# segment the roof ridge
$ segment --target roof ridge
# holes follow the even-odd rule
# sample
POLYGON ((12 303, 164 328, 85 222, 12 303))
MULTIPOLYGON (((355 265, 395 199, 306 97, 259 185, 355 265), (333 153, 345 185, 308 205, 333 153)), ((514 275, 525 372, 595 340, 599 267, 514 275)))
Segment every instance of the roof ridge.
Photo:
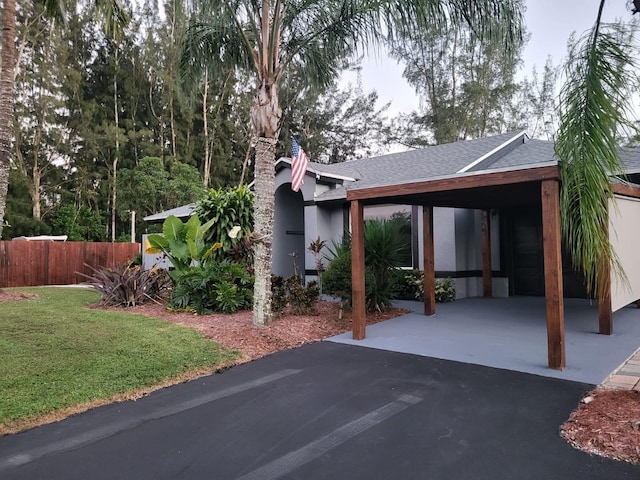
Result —
POLYGON ((488 160, 491 161, 496 161, 496 155, 502 150, 506 148, 515 142, 519 139, 527 140, 528 136, 526 130, 523 130, 518 132, 518 133, 490 151, 484 154, 458 171, 457 173, 464 173, 469 171, 473 169, 475 170, 479 170, 482 163, 488 160))

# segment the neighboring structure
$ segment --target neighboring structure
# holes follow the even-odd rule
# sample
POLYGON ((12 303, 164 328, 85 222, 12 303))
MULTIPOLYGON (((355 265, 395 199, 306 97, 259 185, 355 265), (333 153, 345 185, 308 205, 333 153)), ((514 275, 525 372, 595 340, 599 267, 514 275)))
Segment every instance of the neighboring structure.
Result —
MULTIPOLYGON (((395 211, 410 212, 412 228, 412 266, 427 271, 425 292, 432 291, 434 277, 450 277, 455 280, 457 297, 527 295, 546 296, 549 339, 549 365, 553 368, 564 368, 563 296, 587 297, 583 284, 561 253, 559 202, 559 170, 552 142, 530 139, 525 132, 513 132, 495 136, 335 164, 311 163, 299 193, 291 190, 291 160, 280 158, 276 164, 275 218, 273 238, 273 272, 286 277, 295 271, 304 272, 307 280, 317 275, 314 258, 307 247, 317 238, 338 242, 346 231, 351 231, 353 248, 354 300, 354 338, 364 338, 364 272, 362 243, 364 219, 389 215, 395 211)), ((640 298, 640 255, 635 254, 640 215, 640 189, 632 184, 640 182, 640 150, 621 148, 621 156, 630 184, 616 186, 616 205, 611 205, 610 235, 632 287, 626 288, 612 275, 611 297, 600 302, 600 333, 611 333, 612 312, 640 298)), ((433 293, 425 297, 425 314, 434 314, 433 293)), ((167 218, 168 211, 144 220, 167 218)))

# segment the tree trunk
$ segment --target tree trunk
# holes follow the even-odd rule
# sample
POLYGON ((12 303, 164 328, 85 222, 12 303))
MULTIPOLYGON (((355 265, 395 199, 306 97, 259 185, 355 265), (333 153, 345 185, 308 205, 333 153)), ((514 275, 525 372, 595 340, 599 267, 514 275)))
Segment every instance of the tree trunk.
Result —
POLYGON ((243 163, 239 185, 243 185, 244 184, 245 178, 249 163, 250 162, 252 145, 251 144, 252 139, 250 137, 245 154, 245 157, 243 163))
POLYGON ((275 156, 275 147, 277 140, 261 137, 257 141, 256 150, 254 214, 255 230, 254 262, 255 278, 253 313, 253 323, 257 325, 270 325, 272 320, 271 295, 272 249, 272 235, 274 219, 274 204, 275 172, 274 168, 275 156))
POLYGON ((32 209, 32 215, 34 219, 41 220, 41 194, 40 190, 41 186, 41 172, 38 166, 37 157, 38 156, 34 156, 34 165, 32 171, 32 183, 30 192, 33 204, 32 209))
POLYGON ((210 183, 211 167, 211 155, 209 141, 208 118, 208 106, 207 102, 208 96, 208 75, 205 71, 204 84, 204 89, 202 98, 203 106, 202 104, 203 122, 203 131, 205 142, 205 148, 203 178, 204 187, 208 188, 210 183))
POLYGON ((4 0, 1 16, 0 24, 2 31, 2 66, 0 70, 0 239, 3 231, 9 175, 11 152, 11 127, 14 110, 14 100, 13 96, 14 84, 15 56, 15 23, 16 19, 15 0, 4 0))
POLYGON ((119 156, 120 141, 119 140, 119 119, 118 96, 118 83, 117 78, 119 62, 118 48, 116 45, 115 57, 116 72, 114 74, 114 109, 115 131, 115 157, 113 161, 113 177, 111 215, 111 241, 115 243, 116 237, 116 218, 117 196, 117 168, 119 156))
POLYGON ((272 235, 274 219, 275 187, 275 150, 281 122, 281 111, 279 107, 275 83, 272 79, 263 79, 259 88, 257 98, 257 103, 252 112, 252 122, 257 141, 256 146, 255 169, 254 211, 255 233, 254 261, 255 277, 253 313, 253 324, 258 325, 270 325, 272 320, 272 301, 271 285, 272 263, 272 235))

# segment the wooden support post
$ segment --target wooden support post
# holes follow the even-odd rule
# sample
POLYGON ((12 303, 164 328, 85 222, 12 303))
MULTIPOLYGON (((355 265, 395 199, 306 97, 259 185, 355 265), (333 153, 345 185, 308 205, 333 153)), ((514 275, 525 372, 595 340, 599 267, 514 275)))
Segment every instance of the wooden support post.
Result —
MULTIPOLYGON (((603 285, 598 285, 598 306, 599 328, 599 333, 605 335, 611 335, 613 328, 613 316, 611 294, 611 290, 612 286, 611 281, 611 264, 608 262, 602 262, 604 263, 598 266, 598 274, 604 281, 603 285)), ((609 233, 608 222, 606 226, 607 233, 607 237, 609 237, 609 233)))
POLYGON ((613 330, 613 316, 611 296, 611 266, 607 261, 605 264, 600 266, 599 269, 603 276, 604 280, 604 284, 598 286, 598 306, 599 328, 599 333, 605 335, 611 335, 613 330))
POLYGON ((355 200, 351 202, 351 226, 352 260, 352 331, 354 340, 361 340, 365 338, 366 320, 365 288, 364 229, 363 206, 360 201, 355 200))
POLYGON ((433 229, 433 206, 423 206, 423 260, 424 282, 424 314, 430 316, 436 314, 435 301, 435 273, 434 252, 433 229))
MULTIPOLYGON (((602 288, 605 290, 598 295, 598 306, 599 328, 599 334, 607 335, 611 335, 613 330, 613 316, 611 298, 611 284, 610 278, 602 288)), ((603 267, 608 269, 610 274, 610 269, 603 267)))
POLYGON ((564 317, 561 242, 559 192, 559 182, 555 180, 543 180, 541 184, 542 216, 544 260, 545 289, 548 345, 548 364, 550 368, 561 370, 566 366, 564 317))
POLYGON ((491 248, 490 225, 490 214, 488 210, 482 210, 481 218, 482 242, 482 268, 483 294, 484 298, 492 298, 492 267, 491 248))

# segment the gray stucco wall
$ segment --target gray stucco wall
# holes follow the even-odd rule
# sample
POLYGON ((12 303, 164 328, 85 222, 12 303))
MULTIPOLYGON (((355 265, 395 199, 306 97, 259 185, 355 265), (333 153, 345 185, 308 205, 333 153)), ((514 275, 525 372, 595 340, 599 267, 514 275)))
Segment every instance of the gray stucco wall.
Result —
POLYGON ((273 242, 273 273, 287 278, 296 271, 300 274, 304 272, 305 252, 305 222, 303 206, 303 198, 301 192, 293 192, 286 183, 276 189, 275 199, 277 207, 275 213, 272 238, 273 242))
MULTIPOLYGON (((318 238, 326 241, 328 247, 341 239, 344 231, 345 210, 341 204, 313 204, 315 193, 326 190, 328 186, 317 184, 315 176, 308 173, 300 192, 295 194, 290 189, 290 169, 285 168, 276 173, 276 191, 280 191, 281 197, 276 196, 276 223, 274 227, 274 273, 286 276, 293 272, 293 261, 289 255, 293 250, 298 252, 297 262, 300 273, 316 269, 315 259, 308 249, 310 243, 318 238), (300 225, 305 235, 287 239, 282 238, 282 231, 298 229, 290 225, 300 225), (297 215, 300 223, 296 224, 290 219, 297 215), (301 215, 297 212, 301 210, 305 212, 301 215)), ((457 298, 482 295, 482 275, 464 276, 482 270, 481 212, 477 210, 446 208, 434 208, 434 234, 435 270, 443 272, 458 272, 460 277, 455 279, 457 298)), ((494 212, 491 217, 492 270, 500 270, 500 232, 498 215, 494 212)), ((410 211, 410 207, 394 205, 365 208, 365 218, 390 215, 395 211, 410 211)), ((494 297, 508 296, 508 282, 506 278, 493 278, 494 297)), ((422 230, 422 207, 418 207, 418 250, 419 268, 423 265, 422 230)), ((305 275, 306 281, 316 279, 316 275, 305 275)), ((323 258, 323 264, 329 263, 323 258)))

